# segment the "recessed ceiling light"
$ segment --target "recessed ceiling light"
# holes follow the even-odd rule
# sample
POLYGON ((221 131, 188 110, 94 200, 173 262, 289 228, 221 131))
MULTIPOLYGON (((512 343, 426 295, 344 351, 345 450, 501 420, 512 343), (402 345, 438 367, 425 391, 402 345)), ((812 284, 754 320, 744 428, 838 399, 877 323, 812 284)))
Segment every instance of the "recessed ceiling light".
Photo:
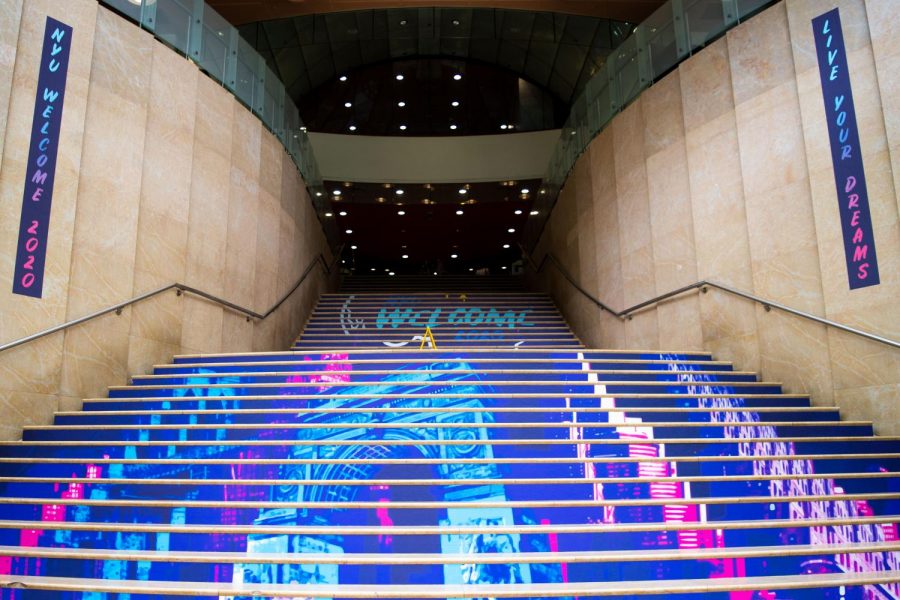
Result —
POLYGON ((521 194, 526 195, 530 193, 530 190, 527 188, 522 188, 521 190, 521 194))
POLYGON ((467 189, 465 188, 460 188, 458 191, 459 194, 462 195, 466 194, 467 193, 467 189))
POLYGON ((403 210, 400 210, 396 213, 400 216, 403 216, 407 213, 403 210))
POLYGON ((507 266, 502 266, 501 268, 502 270, 506 270, 507 268, 507 266))
POLYGON ((404 125, 400 125, 399 128, 400 130, 404 131, 408 128, 407 127, 404 123, 404 125))
POLYGON ((358 247, 357 245, 351 245, 351 250, 355 250, 359 248, 358 247))
POLYGON ((456 213, 456 215, 463 215, 464 213, 464 211, 462 210, 457 210, 456 213))
POLYGON ((516 215, 521 215, 523 211, 519 209, 518 209, 514 211, 515 216, 516 215))
POLYGON ((345 75, 343 75, 338 79, 342 82, 346 82, 348 79, 349 78, 345 75))
POLYGON ((352 103, 348 101, 344 103, 345 108, 349 108, 352 107, 352 103))
POLYGON ((460 102, 455 100, 451 102, 451 106, 454 107, 458 107, 460 104, 460 102))
POLYGON ((402 108, 406 106, 406 103, 403 101, 399 101, 397 104, 398 107, 402 108))
POLYGON ((395 78, 396 78, 397 81, 401 81, 404 80, 404 75, 400 74, 397 74, 395 78))
POLYGON ((450 22, 455 26, 459 26, 460 25, 460 21, 458 19, 454 19, 450 22))
POLYGON ((457 254, 451 254, 450 257, 451 259, 455 259, 459 257, 458 256, 457 254))
POLYGON ((375 271, 377 270, 373 267, 369 269, 371 270, 369 271, 375 271))
POLYGON ((532 210, 529 214, 533 216, 540 214, 538 213, 540 212, 536 210, 532 210))
POLYGON ((402 189, 397 189, 396 191, 395 189, 395 194, 398 195, 402 195, 404 194, 404 190, 402 189))
POLYGON ((507 124, 506 126, 508 130, 510 130, 514 129, 514 125, 510 124, 507 124))
POLYGON ((347 212, 345 211, 340 211, 339 214, 341 216, 347 216, 347 212))
POLYGON ((503 124, 499 126, 501 130, 505 130, 507 129, 507 125, 503 124))
POLYGON ((433 275, 436 276, 439 274, 437 272, 433 272, 433 275))
POLYGON ((387 273, 390 275, 388 276, 394 276, 395 274, 395 273, 391 271, 392 272, 387 273))
POLYGON ((356 130, 357 129, 355 125, 350 125, 348 128, 351 132, 356 130))
POLYGON ((470 272, 474 271, 474 268, 470 267, 469 270, 470 272))
POLYGON ((401 26, 405 26, 407 24, 407 20, 403 19, 404 20, 400 20, 399 23, 401 26))
POLYGON ((314 194, 318 197, 320 197, 324 194, 320 191, 318 191, 314 194))
POLYGON ((332 192, 334 196, 339 196, 342 194, 341 190, 337 189, 336 189, 332 192))
POLYGON ((410 257, 406 254, 404 254, 403 256, 402 254, 402 259, 407 259, 410 257))
POLYGON ((508 233, 515 233, 516 230, 514 228, 510 228, 506 231, 508 231, 508 233))
POLYGON ((540 192, 541 195, 546 194, 546 190, 545 189, 541 189, 540 192))
POLYGON ((457 125, 453 124, 449 126, 451 130, 455 130, 457 129, 457 125))
POLYGON ((348 234, 348 235, 353 233, 353 231, 352 229, 349 229, 345 230, 345 233, 348 234))
POLYGON ((462 75, 458 73, 453 75, 453 79, 457 81, 461 80, 462 79, 462 75))
POLYGON ((333 215, 334 214, 330 212, 326 212, 324 216, 327 217, 332 217, 333 215))
POLYGON ((508 249, 510 248, 510 244, 504 244, 503 247, 504 249, 508 249))

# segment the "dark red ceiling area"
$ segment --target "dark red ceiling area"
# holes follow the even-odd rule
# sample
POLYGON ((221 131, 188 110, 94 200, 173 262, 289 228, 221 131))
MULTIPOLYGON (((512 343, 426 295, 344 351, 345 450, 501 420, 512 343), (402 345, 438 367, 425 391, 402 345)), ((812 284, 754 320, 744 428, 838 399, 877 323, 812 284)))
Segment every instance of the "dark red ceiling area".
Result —
POLYGON ((343 267, 359 273, 383 272, 408 273, 463 273, 485 269, 501 273, 520 257, 518 244, 535 195, 539 193, 540 180, 526 180, 467 184, 396 184, 327 182, 330 208, 325 218, 334 221, 345 249, 343 267))
POLYGON ((423 58, 385 62, 352 70, 315 89, 300 100, 300 114, 309 130, 318 132, 386 136, 400 135, 415 136, 479 135, 555 129, 561 127, 568 113, 568 107, 541 87, 518 76, 515 72, 485 63, 452 59, 423 58))

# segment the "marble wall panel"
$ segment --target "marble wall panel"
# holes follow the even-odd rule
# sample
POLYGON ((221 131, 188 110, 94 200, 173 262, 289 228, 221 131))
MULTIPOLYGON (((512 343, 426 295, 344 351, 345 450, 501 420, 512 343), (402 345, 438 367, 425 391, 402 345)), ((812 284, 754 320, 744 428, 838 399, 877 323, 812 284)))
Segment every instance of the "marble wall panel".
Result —
MULTIPOLYGON (((71 319, 130 298, 134 290, 134 273, 152 56, 154 41, 151 35, 135 27, 122 27, 121 17, 102 9, 97 15, 94 55, 85 124, 83 153, 73 240, 73 249, 67 315, 71 319)), ((70 329, 65 334, 61 392, 68 396, 100 395, 109 384, 123 383, 127 374, 129 332, 131 327, 131 310, 101 325, 100 320, 70 329), (96 361, 98 351, 104 360, 96 361)))
POLYGON ((0 440, 16 440, 21 439, 22 427, 28 425, 44 425, 52 422, 54 413, 59 409, 59 401, 56 395, 0 389, 0 413, 4 418, 0 420, 0 440))
POLYGON ((10 0, 0 5, 0 164, 2 164, 3 149, 7 126, 7 121, 12 85, 13 73, 15 65, 21 17, 22 13, 23 0, 10 0))
MULTIPOLYGON (((41 301, 0 293, 0 341, 24 335, 151 289, 179 281, 251 306, 265 303, 305 268, 298 262, 323 250, 325 241, 301 178, 276 139, 223 89, 197 71, 196 66, 155 41, 147 33, 89 0, 72 0, 64 5, 46 0, 6 3, 0 20, 7 37, 0 36, 0 60, 9 60, 11 84, 5 96, 0 80, 0 113, 11 118, 3 129, 4 149, 0 164, 0 261, 12 270, 16 229, 21 197, 39 51, 44 21, 48 13, 74 26, 75 30, 60 148, 44 297, 41 301), (267 198, 260 203, 263 159, 267 161, 267 198), (10 12, 21 6, 22 22, 12 27, 10 12), (3 50, 13 28, 18 41, 3 50), (257 232, 268 234, 267 243, 257 243, 257 232), (257 282, 267 288, 260 294, 251 291, 257 282)), ((4 353, 0 360, 0 412, 4 417, 0 438, 18 437, 22 423, 46 423, 57 406, 77 411, 83 397, 104 396, 109 385, 126 383, 129 373, 144 373, 176 354, 275 349, 290 342, 315 298, 325 279, 317 275, 285 305, 280 318, 254 324, 203 299, 169 292, 122 311, 4 353), (34 410, 22 412, 30 399, 34 410)))
MULTIPOLYGON (((6 60, 16 60, 10 71, 12 76, 7 105, 4 150, 0 167, 0 289, 4 290, 0 295, 0 340, 9 341, 65 321, 71 263, 71 251, 84 137, 85 118, 98 4, 86 0, 72 3, 64 8, 57 2, 36 0, 24 4, 16 33, 19 46, 6 60), (10 294, 22 204, 22 197, 44 27, 48 15, 70 24, 80 34, 73 37, 64 110, 61 127, 51 217, 48 234, 43 297, 39 299, 10 294)), ((20 358, 13 359, 3 356, 0 360, 0 372, 10 369, 18 370, 20 358)), ((55 348, 42 347, 41 353, 60 354, 63 336, 54 337, 55 348)), ((40 373, 58 387, 59 369, 54 374, 40 373)), ((20 378, 1 377, 0 388, 20 378)), ((14 5, 5 2, 3 10, 14 10, 14 5)), ((26 348, 18 355, 32 354, 33 350, 26 348)), ((35 355, 35 364, 43 364, 35 355)))
MULTIPOLYGON (((867 21, 871 37, 871 44, 883 110, 882 114, 885 126, 887 140, 890 151, 891 165, 895 190, 900 190, 900 45, 896 44, 900 36, 900 14, 892 3, 881 0, 866 0, 865 5, 867 21)), ((900 194, 896 194, 896 200, 900 206, 900 194)))

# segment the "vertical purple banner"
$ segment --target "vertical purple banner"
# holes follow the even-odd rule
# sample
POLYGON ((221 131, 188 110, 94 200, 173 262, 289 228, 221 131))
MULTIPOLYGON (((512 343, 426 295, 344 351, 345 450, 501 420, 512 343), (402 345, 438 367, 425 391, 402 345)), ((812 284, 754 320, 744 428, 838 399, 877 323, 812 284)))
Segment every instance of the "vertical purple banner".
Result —
POLYGON ((72 35, 72 27, 47 16, 42 49, 24 190, 13 285, 13 293, 38 298, 42 297, 47 241, 60 131, 72 35))
POLYGON ((812 23, 825 107, 845 250, 845 254, 850 290, 879 284, 880 280, 858 129, 839 12, 836 8, 813 19, 812 23))

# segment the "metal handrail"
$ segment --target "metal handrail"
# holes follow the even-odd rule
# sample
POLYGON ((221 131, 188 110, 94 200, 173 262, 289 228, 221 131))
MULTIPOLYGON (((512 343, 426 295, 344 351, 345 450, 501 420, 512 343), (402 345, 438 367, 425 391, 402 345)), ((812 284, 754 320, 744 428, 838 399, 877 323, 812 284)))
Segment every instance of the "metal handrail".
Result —
POLYGON ((535 263, 530 255, 522 248, 523 255, 535 273, 540 273, 548 261, 552 264, 575 289, 599 308, 622 320, 631 320, 633 314, 695 289, 699 289, 703 293, 712 288, 761 304, 768 313, 772 308, 880 343, 896 348, 900 348, 900 341, 898 341, 855 328, 796 309, 714 281, 705 279, 659 295, 619 311, 613 309, 586 291, 572 276, 556 257, 549 253, 545 254, 539 265, 535 263))
POLYGON ((236 312, 245 315, 248 322, 252 319, 264 320, 279 308, 302 284, 318 263, 321 265, 326 275, 330 274, 335 264, 342 254, 342 245, 335 254, 331 264, 327 263, 322 253, 318 254, 309 264, 293 286, 273 306, 263 313, 259 313, 251 309, 246 308, 207 292, 181 283, 173 283, 148 292, 84 316, 49 328, 10 342, 0 345, 0 352, 10 349, 89 321, 101 316, 111 313, 121 314, 124 308, 168 291, 175 288, 178 296, 187 293, 198 296, 236 312))

